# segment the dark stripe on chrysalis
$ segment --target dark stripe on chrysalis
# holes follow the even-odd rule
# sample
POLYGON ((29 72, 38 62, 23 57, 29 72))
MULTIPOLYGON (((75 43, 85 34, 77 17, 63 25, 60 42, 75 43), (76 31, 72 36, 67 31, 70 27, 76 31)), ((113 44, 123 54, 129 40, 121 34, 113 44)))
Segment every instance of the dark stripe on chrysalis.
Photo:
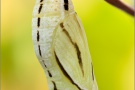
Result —
POLYGON ((62 23, 60 23, 60 27, 62 28, 64 32, 70 40, 73 45, 74 43, 71 38, 69 34, 64 27, 64 24, 62 23))
POLYGON ((39 36, 39 31, 37 31, 37 41, 39 41, 40 35, 39 36))
POLYGON ((68 11, 69 7, 69 5, 68 0, 64 0, 64 9, 68 11))
POLYGON ((81 53, 77 44, 75 42, 74 46, 77 52, 77 56, 79 61, 79 64, 81 68, 83 76, 84 76, 83 65, 81 55, 81 53))
POLYGON ((69 39, 70 41, 74 46, 76 50, 78 59, 79 64, 82 71, 83 76, 84 76, 83 65, 81 55, 81 51, 79 49, 78 45, 72 41, 72 40, 68 32, 64 29, 63 30, 69 39))
POLYGON ((72 44, 74 45, 74 41, 73 43, 72 39, 69 34, 66 30, 67 29, 63 29, 63 31, 67 36, 72 44))
POLYGON ((40 4, 39 11, 38 9, 38 13, 39 15, 43 6, 43 4, 40 4))
POLYGON ((47 65, 46 67, 45 62, 46 61, 42 60, 43 63, 46 68, 47 68, 47 65))
POLYGON ((42 57, 40 46, 41 45, 38 45, 39 53, 40 56, 42 57))
POLYGON ((54 90, 58 90, 57 89, 56 85, 54 81, 52 81, 52 82, 54 86, 54 90))
POLYGON ((81 69, 82 71, 83 76, 84 76, 83 63, 82 64, 81 51, 79 49, 78 45, 72 41, 72 39, 67 31, 64 27, 63 23, 60 23, 61 28, 63 28, 63 32, 66 34, 70 41, 72 43, 76 50, 77 54, 78 61, 81 69))
POLYGON ((40 18, 38 16, 37 26, 40 27, 40 18))
POLYGON ((60 26, 63 30, 64 26, 63 23, 60 23, 60 26))
POLYGON ((55 51, 54 52, 55 56, 57 64, 58 64, 61 70, 65 76, 66 77, 70 80, 71 83, 75 85, 78 89, 79 90, 83 90, 75 83, 74 82, 72 79, 65 70, 61 63, 60 62, 60 61, 55 51))
POLYGON ((42 0, 40 0, 40 3, 44 1, 42 0))
POLYGON ((64 0, 64 3, 67 4, 68 4, 68 0, 64 0))
POLYGON ((49 76, 52 77, 52 73, 51 75, 50 71, 48 71, 49 76))
POLYGON ((94 73, 93 68, 93 64, 91 62, 92 70, 92 76, 94 82, 94 73))

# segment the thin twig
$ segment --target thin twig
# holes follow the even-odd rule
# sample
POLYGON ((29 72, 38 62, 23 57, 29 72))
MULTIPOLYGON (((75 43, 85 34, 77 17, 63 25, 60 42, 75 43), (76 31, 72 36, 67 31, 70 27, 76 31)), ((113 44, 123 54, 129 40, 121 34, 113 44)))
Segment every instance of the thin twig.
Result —
POLYGON ((104 0, 107 2, 116 7, 120 9, 133 16, 135 15, 135 10, 134 12, 133 8, 130 7, 123 3, 122 1, 118 0, 104 0))

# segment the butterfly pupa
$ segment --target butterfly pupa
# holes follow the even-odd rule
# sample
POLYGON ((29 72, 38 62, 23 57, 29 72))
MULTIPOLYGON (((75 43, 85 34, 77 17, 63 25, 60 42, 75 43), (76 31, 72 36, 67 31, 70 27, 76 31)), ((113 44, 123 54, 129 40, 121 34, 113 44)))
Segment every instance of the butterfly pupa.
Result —
POLYGON ((85 31, 80 20, 77 15, 75 11, 71 0, 36 0, 36 4, 34 8, 33 14, 32 25, 32 37, 34 45, 35 52, 38 59, 43 68, 44 69, 48 84, 49 90, 98 90, 97 84, 96 81, 94 74, 93 67, 89 50, 87 39, 85 33, 85 31))

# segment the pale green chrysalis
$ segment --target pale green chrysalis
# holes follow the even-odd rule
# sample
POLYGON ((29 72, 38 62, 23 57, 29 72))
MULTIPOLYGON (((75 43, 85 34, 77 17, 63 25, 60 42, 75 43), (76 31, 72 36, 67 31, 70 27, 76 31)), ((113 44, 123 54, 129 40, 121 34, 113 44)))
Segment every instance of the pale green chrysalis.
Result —
POLYGON ((36 0, 36 4, 34 8, 33 14, 32 25, 32 38, 34 43, 34 47, 36 54, 37 57, 45 72, 46 77, 47 79, 49 90, 98 90, 98 88, 94 74, 92 62, 89 50, 87 39, 85 33, 85 31, 80 20, 77 15, 75 11, 71 0, 36 0))

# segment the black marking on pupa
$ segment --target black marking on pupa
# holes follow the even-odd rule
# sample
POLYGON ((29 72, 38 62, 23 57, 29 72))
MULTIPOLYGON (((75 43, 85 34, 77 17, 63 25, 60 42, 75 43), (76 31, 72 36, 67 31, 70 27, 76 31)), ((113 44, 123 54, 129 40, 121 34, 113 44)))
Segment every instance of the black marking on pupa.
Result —
POLYGON ((92 76, 94 82, 94 75, 93 64, 91 62, 92 70, 92 76))
POLYGON ((37 25, 39 28, 40 26, 40 18, 38 16, 37 25))
POLYGON ((81 54, 81 52, 78 45, 74 42, 73 43, 72 39, 66 29, 63 29, 64 33, 66 34, 70 41, 73 45, 76 50, 78 60, 80 67, 82 71, 83 77, 84 75, 83 64, 81 54))
POLYGON ((44 2, 42 1, 44 0, 40 0, 40 3, 44 2))
POLYGON ((69 3, 68 0, 64 0, 64 9, 68 11, 69 7, 69 3))
POLYGON ((78 46, 75 42, 74 46, 76 50, 78 59, 79 64, 82 71, 83 77, 84 75, 83 64, 81 55, 81 51, 80 51, 78 46))
POLYGON ((42 58, 42 55, 40 45, 38 45, 39 53, 39 54, 42 58))
POLYGON ((68 4, 68 0, 64 0, 64 3, 67 4, 68 4))
POLYGON ((53 80, 52 82, 54 86, 54 90, 58 90, 56 86, 56 84, 53 80))
POLYGON ((72 78, 70 76, 66 71, 63 66, 60 62, 60 61, 55 51, 54 52, 55 56, 57 64, 58 64, 61 70, 65 76, 66 77, 70 80, 70 82, 78 88, 78 90, 82 90, 79 86, 78 84, 77 86, 76 82, 75 84, 72 78))
POLYGON ((39 15, 42 9, 43 5, 44 4, 40 4, 39 11, 38 9, 38 13, 39 15))
POLYGON ((37 40, 38 42, 40 38, 39 31, 37 31, 37 40))
POLYGON ((45 62, 46 61, 42 60, 44 67, 47 68, 47 65, 46 67, 45 62))
POLYGON ((49 76, 52 77, 52 73, 51 75, 50 71, 48 71, 49 76))

